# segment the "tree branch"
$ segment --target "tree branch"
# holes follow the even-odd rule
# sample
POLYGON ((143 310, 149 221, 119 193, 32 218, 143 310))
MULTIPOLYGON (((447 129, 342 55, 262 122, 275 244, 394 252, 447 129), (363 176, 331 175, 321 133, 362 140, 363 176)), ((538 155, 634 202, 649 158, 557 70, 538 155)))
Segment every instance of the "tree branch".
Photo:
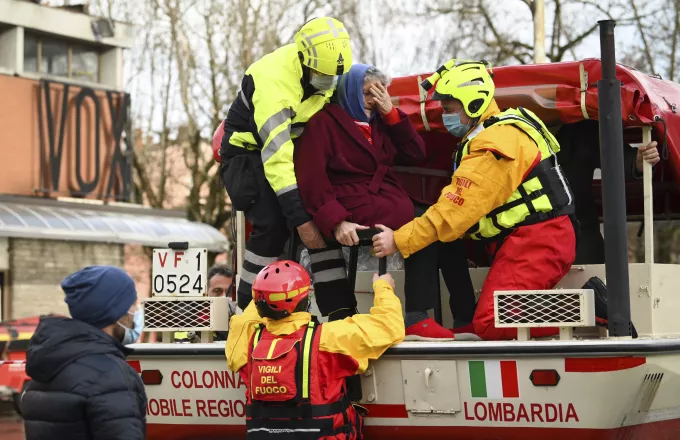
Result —
POLYGON ((675 73, 677 65, 677 59, 678 41, 680 30, 680 0, 673 0, 674 10, 674 17, 672 29, 671 46, 668 72, 668 76, 671 81, 675 81, 675 73))
POLYGON ((630 0, 630 5, 633 11, 633 15, 638 30, 640 34, 643 45, 643 53, 645 57, 650 72, 654 73, 655 71, 654 64, 649 44, 648 44, 644 29, 642 24, 642 20, 639 13, 635 0, 630 0))
POLYGON ((595 31, 600 26, 597 22, 588 29, 569 41, 564 45, 559 47, 557 53, 556 59, 552 61, 561 61, 565 53, 575 47, 579 44, 587 37, 595 31))
POLYGON ((136 172, 137 178, 139 182, 139 187, 144 195, 148 198, 149 204, 153 207, 160 207, 155 192, 148 179, 148 174, 146 168, 142 163, 140 159, 139 154, 133 154, 133 166, 136 172))

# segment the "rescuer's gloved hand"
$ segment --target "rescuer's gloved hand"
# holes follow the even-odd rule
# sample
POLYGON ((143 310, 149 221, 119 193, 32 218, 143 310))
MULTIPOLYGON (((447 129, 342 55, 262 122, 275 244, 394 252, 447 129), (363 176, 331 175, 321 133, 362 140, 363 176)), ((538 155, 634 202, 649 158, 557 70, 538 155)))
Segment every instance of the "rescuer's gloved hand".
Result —
POLYGON ((334 228, 334 234, 337 241, 345 246, 359 245, 359 238, 356 231, 361 230, 370 229, 366 226, 361 225, 351 222, 343 221, 334 228))
POLYGON ((393 277, 390 274, 378 275, 378 273, 374 273, 372 282, 374 283, 378 280, 381 279, 387 281, 391 286, 394 290, 395 284, 393 277))
POLYGON ((379 112, 383 115, 387 114, 392 110, 393 106, 391 101, 390 96, 387 90, 381 83, 378 83, 370 87, 370 91, 373 96, 374 101, 377 107, 379 112))
POLYGON ((313 221, 309 221, 297 227, 297 231, 302 241, 307 248, 312 249, 318 249, 326 247, 325 242, 320 232, 316 226, 313 221))

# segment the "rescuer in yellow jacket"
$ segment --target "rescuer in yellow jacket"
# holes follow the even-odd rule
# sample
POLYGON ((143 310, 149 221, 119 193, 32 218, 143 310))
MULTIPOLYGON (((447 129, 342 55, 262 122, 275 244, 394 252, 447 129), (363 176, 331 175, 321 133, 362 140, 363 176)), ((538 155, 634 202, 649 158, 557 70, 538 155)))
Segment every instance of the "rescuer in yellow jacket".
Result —
MULTIPOLYGON (((296 34, 295 43, 284 46, 266 55, 249 66, 243 78, 240 91, 230 107, 224 126, 220 154, 222 166, 220 172, 234 210, 242 211, 253 229, 247 241, 237 292, 238 309, 244 310, 251 300, 251 288, 256 275, 264 266, 275 261, 282 252, 290 230, 296 228, 304 244, 311 249, 325 248, 325 244, 321 234, 305 210, 297 187, 293 159, 293 140, 300 136, 306 122, 328 102, 334 91, 339 76, 348 71, 353 61, 349 35, 342 22, 330 17, 321 17, 307 21, 296 34)), ((347 275, 337 269, 344 261, 341 250, 329 251, 324 260, 334 263, 321 273, 314 272, 317 294, 341 295, 348 287, 347 275), (322 292, 326 286, 338 292, 322 292)))
MULTIPOLYGON (((405 258, 438 240, 446 242, 466 237, 487 242, 493 255, 491 267, 482 289, 473 321, 475 332, 484 339, 510 339, 516 337, 516 329, 494 327, 494 290, 536 290, 553 288, 568 271, 575 257, 575 231, 570 217, 574 211, 572 192, 556 160, 559 144, 536 115, 523 108, 500 111, 494 99, 494 83, 485 65, 481 62, 450 60, 422 85, 429 89, 437 80, 433 99, 441 101, 444 125, 450 133, 461 140, 456 151, 452 183, 443 189, 437 202, 424 214, 394 232, 380 225, 383 232, 374 236, 374 249, 378 258, 400 251, 405 258)), ((532 336, 544 336, 556 333, 556 329, 533 329, 532 336)))
POLYGON ((377 359, 392 345, 404 339, 405 332, 401 303, 393 291, 394 282, 390 274, 373 277, 374 305, 368 314, 361 314, 317 325, 308 311, 310 305, 309 292, 311 281, 305 269, 295 262, 283 260, 266 266, 257 276, 253 284, 253 299, 242 315, 232 316, 225 351, 229 370, 240 373, 247 387, 246 394, 247 399, 246 416, 247 438, 293 438, 302 440, 333 439, 362 439, 363 417, 350 401, 344 378, 366 371, 369 359, 377 359))

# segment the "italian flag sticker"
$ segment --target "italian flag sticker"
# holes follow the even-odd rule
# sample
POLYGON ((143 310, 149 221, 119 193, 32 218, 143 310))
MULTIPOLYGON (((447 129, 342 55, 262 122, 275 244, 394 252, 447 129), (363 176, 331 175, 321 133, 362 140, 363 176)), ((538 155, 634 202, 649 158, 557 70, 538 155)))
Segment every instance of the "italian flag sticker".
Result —
POLYGON ((503 398, 519 398, 519 392, 518 377, 516 361, 512 360, 487 360, 485 361, 468 361, 468 366, 469 372, 471 397, 476 398, 500 399, 503 398))

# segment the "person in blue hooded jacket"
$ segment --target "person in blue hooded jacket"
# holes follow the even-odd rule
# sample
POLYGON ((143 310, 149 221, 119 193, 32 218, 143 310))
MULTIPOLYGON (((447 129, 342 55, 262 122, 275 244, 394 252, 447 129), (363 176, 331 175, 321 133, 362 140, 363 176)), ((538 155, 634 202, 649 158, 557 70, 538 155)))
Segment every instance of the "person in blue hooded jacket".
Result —
POLYGON ((26 440, 144 440, 146 436, 146 423, 145 410, 147 399, 139 374, 126 363, 126 345, 137 341, 143 326, 141 312, 137 307, 137 295, 134 282, 122 269, 109 266, 89 266, 65 278, 61 285, 72 318, 55 316, 41 317, 39 324, 29 343, 27 353, 26 372, 31 379, 21 399, 21 408, 24 419, 26 440))

